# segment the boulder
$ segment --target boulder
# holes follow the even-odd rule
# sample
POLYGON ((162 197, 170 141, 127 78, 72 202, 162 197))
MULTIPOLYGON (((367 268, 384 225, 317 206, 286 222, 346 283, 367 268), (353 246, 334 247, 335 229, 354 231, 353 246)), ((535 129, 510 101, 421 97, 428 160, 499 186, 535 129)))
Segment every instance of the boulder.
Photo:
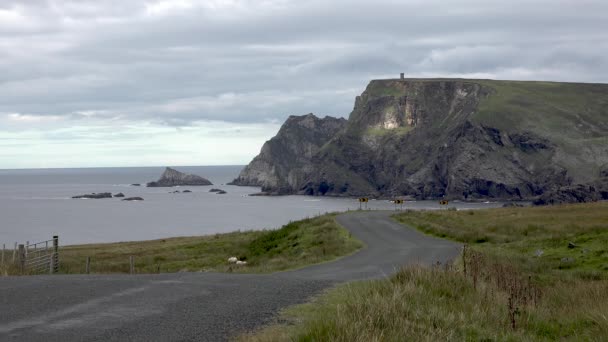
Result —
POLYGON ((121 198, 126 196, 122 193, 118 193, 113 196, 113 197, 117 198, 121 198))
POLYGON ((87 194, 75 196, 71 197, 74 199, 95 199, 112 198, 112 194, 110 193, 105 192, 103 193, 97 193, 87 194))
POLYGON ((171 168, 167 167, 161 176, 159 180, 147 183, 147 187, 162 187, 185 186, 196 186, 213 185, 210 181, 202 177, 196 175, 183 173, 171 168))

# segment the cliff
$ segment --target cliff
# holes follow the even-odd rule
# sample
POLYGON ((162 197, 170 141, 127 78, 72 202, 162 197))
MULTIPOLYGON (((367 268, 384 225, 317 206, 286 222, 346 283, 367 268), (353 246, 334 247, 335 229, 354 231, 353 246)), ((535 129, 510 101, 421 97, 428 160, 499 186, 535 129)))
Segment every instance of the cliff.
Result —
POLYGON ((346 120, 329 117, 319 118, 311 114, 300 116, 290 116, 280 129, 277 135, 263 145, 261 151, 231 184, 235 185, 256 186, 262 187, 262 191, 278 194, 292 193, 299 185, 307 179, 307 175, 312 172, 312 159, 329 140, 346 127, 346 120))
POLYGON ((158 181, 151 182, 147 183, 147 187, 162 187, 185 186, 196 186, 213 185, 210 181, 202 177, 195 175, 183 173, 171 168, 167 167, 163 173, 158 181))
POLYGON ((487 199, 534 199, 549 191, 597 181, 608 160, 608 85, 595 84, 445 79, 373 80, 358 98, 347 122, 337 125, 326 135, 316 133, 323 124, 298 129, 297 122, 311 116, 289 117, 277 136, 265 144, 260 154, 243 171, 235 184, 260 185, 268 192, 344 196, 411 196, 417 198, 487 199), (306 145, 315 147, 302 157, 306 145), (292 130, 307 131, 296 134, 283 134, 292 130))

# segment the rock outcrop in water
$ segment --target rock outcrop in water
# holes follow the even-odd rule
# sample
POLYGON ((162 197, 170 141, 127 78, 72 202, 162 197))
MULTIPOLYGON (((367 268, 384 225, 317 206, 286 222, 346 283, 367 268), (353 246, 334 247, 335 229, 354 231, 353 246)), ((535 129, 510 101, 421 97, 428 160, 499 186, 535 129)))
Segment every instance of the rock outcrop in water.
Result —
POLYGON ((97 193, 87 194, 75 196, 71 197, 74 199, 97 199, 112 198, 112 194, 110 193, 105 192, 103 193, 97 193))
POLYGON ((210 181, 202 177, 195 175, 183 173, 171 168, 167 167, 162 175, 158 181, 152 182, 147 183, 147 187, 162 187, 185 186, 198 186, 213 185, 210 181))
POLYGON ((597 182, 608 166, 608 106, 608 85, 593 84, 476 80, 413 79, 373 80, 357 100, 348 120, 329 118, 319 119, 311 114, 289 118, 274 138, 264 144, 260 153, 240 174, 233 184, 240 185, 261 186, 265 194, 292 194, 388 197, 407 195, 418 198, 533 200, 546 196, 559 197, 565 201, 594 200, 597 196, 588 194, 581 197, 581 189, 593 188, 600 196, 607 191, 606 182, 597 182))

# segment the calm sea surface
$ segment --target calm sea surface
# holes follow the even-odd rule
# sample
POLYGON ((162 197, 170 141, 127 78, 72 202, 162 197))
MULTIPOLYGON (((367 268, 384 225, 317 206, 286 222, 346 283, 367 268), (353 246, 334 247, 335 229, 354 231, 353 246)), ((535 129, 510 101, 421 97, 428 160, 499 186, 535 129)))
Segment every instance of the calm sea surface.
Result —
MULTIPOLYGON (((154 239, 167 237, 201 235, 242 230, 277 228, 290 221, 327 212, 357 209, 359 205, 354 199, 324 198, 301 196, 267 197, 253 197, 248 195, 261 189, 253 187, 241 187, 224 185, 238 175, 243 166, 201 166, 197 167, 176 167, 181 171, 201 175, 212 181, 214 186, 170 188, 146 188, 145 183, 159 178, 164 167, 125 168, 0 170, 0 245, 4 243, 9 247, 15 242, 36 241, 49 239, 54 235, 59 235, 61 244, 126 241, 154 239), (72 196, 94 192, 123 192, 127 197, 138 196, 145 198, 140 202, 124 202, 117 198, 93 200, 71 199, 72 196), (228 194, 218 195, 208 191, 213 187, 224 189, 228 194), (190 189, 193 193, 173 194, 169 191, 190 189), (142 187, 131 186, 132 183, 142 183, 142 187)), ((435 201, 407 202, 404 208, 429 209, 440 207, 435 201)), ((499 203, 453 203, 459 208, 499 207, 499 203)), ((369 207, 375 209, 393 209, 394 205, 386 201, 370 201, 369 207)))

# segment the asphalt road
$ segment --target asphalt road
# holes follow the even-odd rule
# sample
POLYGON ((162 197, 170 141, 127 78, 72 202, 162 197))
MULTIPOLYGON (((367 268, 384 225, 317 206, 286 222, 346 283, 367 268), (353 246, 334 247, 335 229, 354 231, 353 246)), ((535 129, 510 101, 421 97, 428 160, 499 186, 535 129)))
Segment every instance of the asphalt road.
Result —
POLYGON ((322 290, 341 282, 382 277, 389 275, 402 265, 410 263, 428 264, 453 259, 461 247, 455 243, 430 237, 396 223, 389 217, 392 212, 356 212, 339 216, 338 221, 367 245, 363 250, 333 262, 316 265, 297 270, 266 275, 205 273, 183 273, 152 275, 62 275, 0 278, 0 341, 222 341, 236 334, 256 328, 271 321, 278 311, 284 307, 304 302, 322 290))

